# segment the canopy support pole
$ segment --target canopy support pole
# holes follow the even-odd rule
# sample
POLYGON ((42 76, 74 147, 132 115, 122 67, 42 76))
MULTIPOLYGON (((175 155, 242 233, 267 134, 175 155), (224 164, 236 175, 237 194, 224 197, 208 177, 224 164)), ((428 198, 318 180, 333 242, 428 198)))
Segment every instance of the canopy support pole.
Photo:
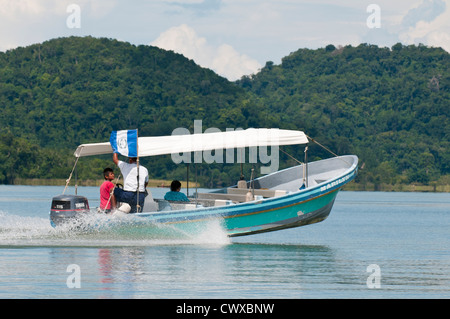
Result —
POLYGON ((329 149, 318 142, 312 138, 306 135, 309 140, 310 138, 310 140, 318 145, 330 153, 334 156, 338 158, 346 163, 350 165, 352 165, 352 163, 348 162, 345 160, 341 158, 342 157, 333 152, 329 149))
POLYGON ((77 164, 80 157, 77 157, 73 168, 70 174, 68 179, 66 180, 66 184, 62 194, 64 194, 69 184, 75 169, 76 169, 77 164))
POLYGON ((137 194, 136 201, 137 199, 136 208, 136 212, 138 212, 138 214, 141 210, 141 208, 139 204, 139 186, 140 188, 139 182, 140 178, 139 173, 139 166, 140 162, 139 157, 139 146, 138 129, 136 129, 136 133, 137 137, 136 139, 137 159, 137 194))
POLYGON ((308 146, 306 146, 305 149, 304 154, 305 152, 304 166, 305 170, 304 171, 304 184, 307 189, 308 187, 308 165, 307 156, 308 146))
POLYGON ((77 181, 78 183, 77 178, 77 167, 75 167, 75 195, 77 195, 77 187, 78 189, 77 181))
POLYGON ((195 194, 196 194, 195 199, 195 203, 197 206, 198 200, 198 184, 197 179, 198 175, 197 168, 197 163, 195 163, 195 184, 196 190, 195 194))
POLYGON ((187 184, 187 197, 189 197, 189 163, 187 163, 187 170, 186 174, 187 184))

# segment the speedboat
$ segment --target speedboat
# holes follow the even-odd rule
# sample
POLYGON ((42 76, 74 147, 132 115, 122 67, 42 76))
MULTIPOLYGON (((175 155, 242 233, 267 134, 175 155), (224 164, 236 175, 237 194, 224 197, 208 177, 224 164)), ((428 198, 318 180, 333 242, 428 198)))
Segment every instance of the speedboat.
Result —
MULTIPOLYGON (((249 235, 307 225, 323 221, 329 216, 338 192, 357 175, 358 157, 354 155, 346 155, 310 162, 305 161, 298 165, 270 173, 261 177, 238 181, 235 185, 217 190, 196 192, 190 197, 190 202, 172 202, 147 196, 142 211, 134 214, 121 215, 128 224, 153 227, 163 225, 188 233, 205 227, 212 221, 218 221, 229 237, 249 235)), ((239 149, 257 147, 278 147, 284 145, 305 145, 305 154, 307 154, 308 143, 316 142, 301 131, 274 129, 249 129, 238 131, 146 137, 138 137, 139 157, 169 154, 184 154, 222 149, 239 149)), ((64 224, 77 223, 85 216, 98 214, 96 210, 89 207, 88 201, 84 196, 63 194, 53 198, 50 213, 51 226, 57 227, 64 224)), ((82 157, 113 153, 110 142, 79 145, 74 154, 77 160, 82 157)))

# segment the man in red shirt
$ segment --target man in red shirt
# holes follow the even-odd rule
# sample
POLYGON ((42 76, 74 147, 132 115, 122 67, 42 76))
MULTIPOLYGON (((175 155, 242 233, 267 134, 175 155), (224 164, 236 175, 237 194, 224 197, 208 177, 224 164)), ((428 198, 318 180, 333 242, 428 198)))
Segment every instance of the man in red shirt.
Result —
POLYGON ((110 168, 105 168, 103 173, 104 175, 105 180, 100 187, 100 209, 105 212, 107 213, 111 212, 112 209, 116 208, 116 201, 115 197, 113 193, 115 186, 112 182, 115 178, 113 170, 110 168))

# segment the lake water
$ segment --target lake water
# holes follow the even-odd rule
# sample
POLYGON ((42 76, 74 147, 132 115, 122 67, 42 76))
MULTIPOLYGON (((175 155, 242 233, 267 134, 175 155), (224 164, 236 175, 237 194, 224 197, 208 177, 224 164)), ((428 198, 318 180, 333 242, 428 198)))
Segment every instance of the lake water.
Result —
MULTIPOLYGON (((215 224, 197 236, 190 238, 129 237, 125 234, 106 233, 77 235, 57 231, 50 226, 48 215, 51 198, 61 193, 64 187, 38 186, 0 186, 0 298, 44 298, 91 299, 104 298, 225 299, 372 298, 450 298, 450 193, 438 193, 340 192, 328 220, 317 224, 281 231, 231 239, 215 224)), ((98 187, 79 187, 78 194, 88 197, 91 207, 98 206, 98 187)), ((153 197, 160 197, 166 189, 152 189, 153 197)))

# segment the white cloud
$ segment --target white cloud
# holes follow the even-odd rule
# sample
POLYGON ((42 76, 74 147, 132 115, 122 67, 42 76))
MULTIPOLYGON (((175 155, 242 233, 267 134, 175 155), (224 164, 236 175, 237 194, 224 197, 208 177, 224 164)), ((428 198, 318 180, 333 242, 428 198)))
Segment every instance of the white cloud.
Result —
POLYGON ((95 29, 102 29, 105 19, 117 7, 119 0, 0 0, 0 51, 8 50, 20 46, 25 46, 59 37, 74 35, 95 35, 95 29), (68 28, 66 21, 71 13, 66 10, 70 4, 76 4, 80 6, 81 10, 81 29, 74 29, 68 28))
POLYGON ((233 81, 238 79, 244 75, 248 75, 257 72, 262 66, 255 60, 244 54, 240 54, 231 46, 227 44, 223 44, 217 47, 208 44, 205 38, 198 36, 194 29, 185 24, 183 24, 177 27, 173 27, 164 32, 154 41, 150 44, 168 50, 172 50, 185 56, 193 60, 198 64, 203 67, 209 68, 213 70, 217 73, 233 81))
POLYGON ((31 0, 0 0, 0 16, 5 16, 14 17, 20 15, 32 15, 41 14, 45 9, 42 2, 31 0))
POLYGON ((73 35, 117 38, 136 44, 147 44, 154 39, 159 38, 153 44, 181 53, 203 66, 231 79, 257 71, 261 64, 269 60, 280 63, 281 58, 298 49, 305 47, 314 49, 328 44, 357 45, 362 42, 391 46, 400 41, 406 44, 421 43, 450 49, 450 0, 379 0, 372 2, 357 0, 282 0, 162 0, 140 1, 112 0, 0 0, 0 51, 44 41, 54 38, 73 35), (366 9, 369 3, 377 3, 381 8, 381 29, 368 29, 366 23, 368 15, 366 9), (81 6, 81 29, 67 29, 66 20, 69 15, 66 10, 68 5, 73 3, 81 6))
POLYGON ((440 0, 424 0, 422 4, 417 8, 411 9, 409 12, 415 13, 422 8, 427 8, 426 12, 431 12, 433 7, 440 9, 440 11, 433 11, 433 19, 430 18, 430 15, 424 15, 420 18, 416 19, 412 25, 406 27, 399 36, 402 41, 411 44, 415 44, 422 43, 426 45, 437 47, 441 47, 450 53, 450 0, 445 0, 445 6, 441 5, 444 1, 440 0))
POLYGON ((434 20, 438 16, 444 12, 446 7, 446 4, 444 0, 424 0, 420 5, 409 10, 407 14, 402 18, 402 24, 409 26, 414 26, 417 22, 422 21, 430 22, 434 20))
POLYGON ((204 0, 177 0, 179 1, 173 0, 162 0, 162 2, 166 2, 170 4, 175 4, 173 3, 180 4, 200 4, 204 2, 204 0))
POLYGON ((118 0, 37 0, 0 0, 0 17, 3 19, 19 20, 30 19, 38 20, 44 18, 49 19, 63 16, 67 16, 67 7, 72 4, 80 5, 83 13, 85 12, 90 16, 97 18, 101 17, 109 13, 118 4, 118 0))

